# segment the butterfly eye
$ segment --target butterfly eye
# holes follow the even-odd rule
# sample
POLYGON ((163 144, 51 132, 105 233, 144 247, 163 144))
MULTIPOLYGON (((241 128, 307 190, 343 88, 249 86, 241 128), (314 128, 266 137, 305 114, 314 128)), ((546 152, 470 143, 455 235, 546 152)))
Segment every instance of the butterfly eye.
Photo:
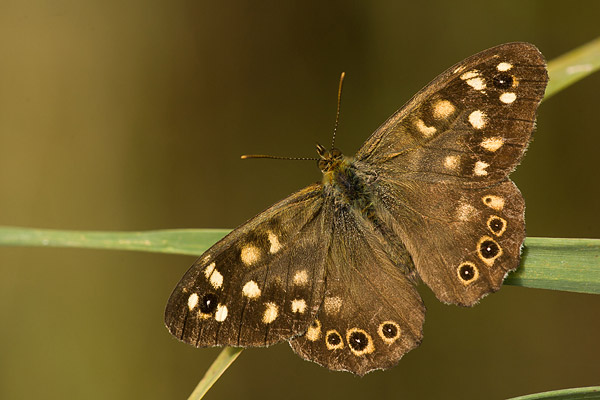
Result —
POLYGON ((328 161, 324 159, 319 159, 321 160, 318 160, 317 164, 320 170, 324 172, 328 169, 329 163, 328 161))
POLYGON ((341 150, 337 149, 338 148, 333 148, 330 153, 332 158, 334 159, 338 159, 342 157, 342 154, 341 150))
POLYGON ((513 86, 514 81, 512 76, 507 74, 499 74, 493 78, 493 84, 496 88, 501 89, 507 89, 513 86))

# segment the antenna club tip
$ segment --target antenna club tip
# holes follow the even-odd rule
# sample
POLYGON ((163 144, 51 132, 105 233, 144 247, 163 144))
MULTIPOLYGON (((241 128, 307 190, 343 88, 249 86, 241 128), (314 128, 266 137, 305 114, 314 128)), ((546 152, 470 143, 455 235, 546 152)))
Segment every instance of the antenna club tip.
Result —
POLYGON ((249 157, 246 155, 242 155, 241 154, 240 159, 246 159, 249 157))

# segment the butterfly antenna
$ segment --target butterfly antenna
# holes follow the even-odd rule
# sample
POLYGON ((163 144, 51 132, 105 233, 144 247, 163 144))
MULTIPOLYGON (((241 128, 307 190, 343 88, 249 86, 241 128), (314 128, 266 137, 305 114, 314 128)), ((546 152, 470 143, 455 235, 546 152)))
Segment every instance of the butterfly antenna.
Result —
MULTIPOLYGON (((345 72, 342 72, 340 78, 337 99, 337 106, 335 123, 333 133, 332 144, 331 148, 334 148, 337 129, 339 125, 339 119, 341 102, 341 98, 343 83, 345 76, 345 72)), ((285 157, 268 155, 256 154, 251 154, 249 155, 242 155, 240 159, 268 159, 291 160, 310 160, 314 161, 319 160, 318 158, 300 157, 285 157)))
POLYGON ((332 144, 331 148, 333 148, 335 144, 335 142, 336 134, 339 123, 340 108, 341 104, 341 99, 343 84, 344 79, 345 75, 345 72, 342 72, 340 78, 338 91, 337 102, 337 107, 335 123, 333 133, 332 144))
POLYGON ((290 160, 310 160, 314 161, 318 160, 317 158, 299 157, 287 157, 277 156, 267 155, 255 154, 251 154, 249 155, 243 155, 242 154, 241 159, 258 159, 260 158, 265 159, 269 159, 290 160))

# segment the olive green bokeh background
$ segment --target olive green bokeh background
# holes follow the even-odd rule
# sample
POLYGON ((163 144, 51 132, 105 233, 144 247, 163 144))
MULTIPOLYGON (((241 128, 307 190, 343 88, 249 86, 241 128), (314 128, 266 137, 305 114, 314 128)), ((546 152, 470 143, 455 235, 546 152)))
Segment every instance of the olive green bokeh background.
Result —
MULTIPOLYGON (((280 3, 163 1, 0 1, 0 224, 44 228, 99 230, 135 230, 173 228, 232 228, 301 186, 321 178, 314 163, 238 159, 244 152, 314 157, 314 142, 329 145, 334 118, 336 90, 340 71, 347 73, 337 146, 351 155, 373 130, 424 85, 450 65, 484 48, 510 41, 531 41, 550 59, 599 36, 600 2, 523 2, 290 2, 280 3)), ((163 309, 172 288, 193 261, 193 257, 91 250, 21 248, 0 248, 0 398, 171 399, 186 398, 219 350, 193 348, 175 341, 163 326, 163 309)), ((295 356, 286 344, 246 351, 211 391, 208 398, 355 398, 377 396, 407 398, 500 398, 546 390, 600 383, 600 296, 506 287, 471 310, 440 304, 426 287, 421 288, 428 310, 423 344, 390 370, 356 378, 348 374, 330 372, 295 356)), ((529 236, 600 237, 598 172, 600 75, 595 74, 541 105, 535 140, 514 177, 526 199, 529 236)))

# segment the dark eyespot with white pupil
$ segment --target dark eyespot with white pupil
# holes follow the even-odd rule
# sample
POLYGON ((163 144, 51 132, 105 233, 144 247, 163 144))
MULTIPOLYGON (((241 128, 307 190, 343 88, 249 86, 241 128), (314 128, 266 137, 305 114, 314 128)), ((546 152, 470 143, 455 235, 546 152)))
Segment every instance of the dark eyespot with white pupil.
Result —
POLYGON ((480 245, 480 250, 481 256, 487 259, 489 259, 493 258, 497 255, 499 254, 500 249, 498 245, 493 241, 489 240, 484 240, 480 245))
POLYGON ((508 74, 498 74, 500 75, 496 75, 493 79, 493 84, 496 88, 504 90, 512 87, 514 81, 512 76, 508 74))
POLYGON ((503 230, 504 226, 504 222, 499 218, 492 218, 490 221, 490 228, 493 232, 497 234, 503 230))
POLYGON ((199 307, 200 311, 205 314, 210 314, 216 310, 218 303, 218 298, 215 294, 211 293, 206 293, 202 298, 200 302, 199 307))
POLYGON ((398 327, 393 324, 387 323, 385 324, 384 324, 382 328, 382 332, 383 336, 389 339, 393 339, 397 337, 398 333, 398 327))
POLYGON ((369 341, 367 337, 364 333, 355 331, 351 333, 348 342, 349 346, 350 346, 356 351, 361 351, 365 349, 368 345, 369 341))
POLYGON ((328 334, 327 338, 327 342, 332 346, 336 346, 340 344, 342 339, 341 338, 339 334, 335 332, 332 332, 328 334))
POLYGON ((469 264, 464 264, 462 265, 461 265, 459 270, 459 274, 462 279, 466 281, 469 281, 475 277, 476 272, 473 266, 469 264))

